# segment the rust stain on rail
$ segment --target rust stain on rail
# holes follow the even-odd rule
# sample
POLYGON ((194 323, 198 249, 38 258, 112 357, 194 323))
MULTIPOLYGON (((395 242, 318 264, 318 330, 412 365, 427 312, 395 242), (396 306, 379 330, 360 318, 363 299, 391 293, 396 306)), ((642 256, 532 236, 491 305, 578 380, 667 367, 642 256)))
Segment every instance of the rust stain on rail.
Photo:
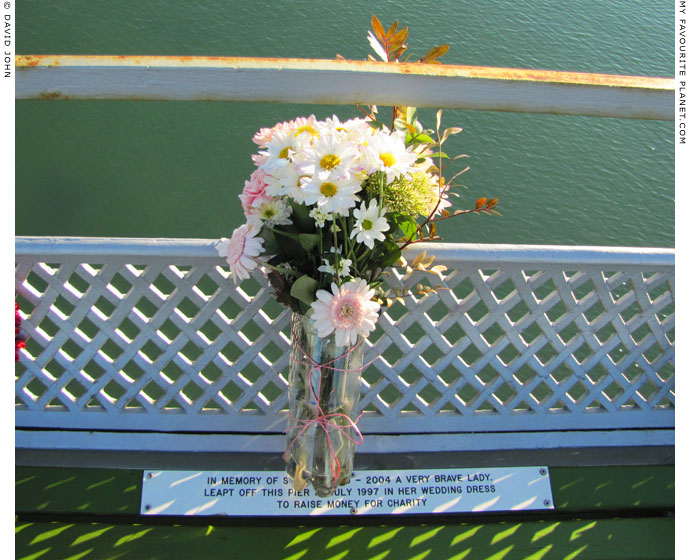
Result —
POLYGON ((612 87, 624 87, 674 91, 674 78, 654 77, 512 68, 408 63, 390 63, 367 61, 279 58, 262 58, 203 56, 76 55, 16 55, 16 67, 20 69, 61 67, 192 68, 225 68, 239 70, 278 70, 360 72, 364 73, 410 75, 430 77, 458 77, 507 81, 516 81, 612 87))
POLYGON ((39 94, 39 99, 46 100, 54 100, 69 99, 69 97, 62 94, 58 92, 44 92, 39 94))

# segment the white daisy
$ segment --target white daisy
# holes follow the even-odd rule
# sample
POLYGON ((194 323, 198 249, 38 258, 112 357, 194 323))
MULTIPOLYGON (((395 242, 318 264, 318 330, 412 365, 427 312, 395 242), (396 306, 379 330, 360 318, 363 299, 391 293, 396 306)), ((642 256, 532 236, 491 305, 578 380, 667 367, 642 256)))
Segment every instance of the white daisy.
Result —
POLYGON ((359 146, 361 146, 367 143, 374 133, 374 129, 370 126, 366 120, 359 118, 351 119, 344 122, 341 126, 346 132, 348 139, 359 146))
POLYGON ((374 330, 380 307, 378 303, 372 300, 375 291, 369 287, 364 279, 356 279, 345 283, 339 288, 334 282, 331 287, 331 292, 319 289, 316 293, 317 300, 310 305, 313 310, 313 320, 319 336, 324 338, 335 331, 335 341, 337 346, 342 347, 355 344, 359 336, 366 337, 374 330))
POLYGON ((266 150, 259 153, 266 158, 260 166, 269 173, 271 167, 281 160, 292 161, 295 154, 302 152, 306 139, 301 135, 295 136, 290 128, 275 131, 268 142, 266 142, 266 150))
POLYGON ((258 263, 257 259, 263 251, 263 239, 257 236, 260 229, 253 224, 244 224, 236 229, 235 229, 230 239, 222 238, 216 246, 216 248, 220 256, 225 257, 229 265, 235 284, 239 284, 238 280, 248 279, 251 272, 257 267, 258 263))
POLYGON ((414 164, 418 157, 415 153, 405 147, 404 138, 404 133, 397 131, 390 133, 382 131, 376 131, 362 149, 364 157, 362 163, 367 173, 373 173, 377 171, 382 171, 386 173, 386 179, 389 184, 397 177, 403 174, 407 175, 414 170, 414 164))
POLYGON ((301 175, 297 167, 293 162, 288 160, 279 159, 268 162, 261 168, 265 170, 264 180, 266 184, 266 193, 272 196, 279 196, 288 195, 298 200, 302 198, 300 186, 301 175))
POLYGON ((352 211, 356 221, 351 233, 350 238, 356 238, 357 243, 363 243, 370 249, 374 249, 374 241, 378 240, 381 241, 385 240, 384 232, 389 230, 390 226, 385 218, 385 208, 379 209, 377 201, 372 199, 367 207, 364 201, 359 208, 352 211))
POLYGON ((303 190, 305 197, 305 204, 310 205, 316 205, 323 213, 337 213, 341 215, 347 215, 349 209, 354 207, 359 199, 356 193, 361 190, 361 184, 355 179, 348 176, 341 176, 323 173, 313 177, 304 186, 303 190))
POLYGON ((248 222, 255 222, 260 226, 262 223, 272 228, 276 225, 288 225, 293 223, 290 217, 293 209, 288 205, 286 201, 280 198, 272 198, 265 201, 255 208, 253 213, 248 216, 248 222))
POLYGON ((309 175, 315 175, 324 172, 331 174, 347 175, 352 172, 350 166, 358 153, 356 146, 349 142, 345 136, 334 131, 325 131, 319 137, 314 138, 311 145, 305 145, 303 149, 304 159, 301 163, 302 172, 309 175))
POLYGON ((320 122, 316 120, 313 115, 307 119, 302 118, 295 121, 295 126, 292 134, 296 137, 302 135, 304 135, 301 141, 308 142, 321 135, 321 131, 320 122))

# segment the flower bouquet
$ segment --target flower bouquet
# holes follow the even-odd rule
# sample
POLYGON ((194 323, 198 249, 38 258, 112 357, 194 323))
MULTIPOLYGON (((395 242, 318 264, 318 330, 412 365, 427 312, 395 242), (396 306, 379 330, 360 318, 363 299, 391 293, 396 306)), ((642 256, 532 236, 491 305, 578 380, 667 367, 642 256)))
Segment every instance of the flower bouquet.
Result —
MULTIPOLYGON (((301 117, 260 130, 253 138, 259 149, 252 159, 256 166, 239 197, 247 220, 217 246, 220 255, 226 258, 236 283, 246 278, 260 266, 274 290, 276 299, 292 310, 292 343, 289 382, 289 417, 285 457, 295 490, 302 490, 309 481, 320 496, 330 495, 338 485, 347 483, 351 474, 354 444, 362 440, 356 425, 364 346, 363 340, 374 331, 381 308, 392 303, 391 290, 385 291, 382 277, 388 267, 400 265, 442 274, 443 266, 431 267, 431 258, 416 259, 410 267, 402 257, 403 249, 413 243, 438 239, 435 223, 461 213, 493 212, 498 199, 478 199, 473 209, 451 212, 452 182, 444 180, 443 171, 452 160, 442 152, 442 143, 459 128, 440 130, 441 112, 437 113, 436 130, 424 130, 413 107, 394 107, 390 128, 379 121, 377 107, 369 107, 362 116, 341 121, 336 115, 319 121, 315 116, 301 117)), ((386 32, 374 16, 369 41, 385 61, 398 60, 407 32, 397 31, 397 22, 386 32)), ((441 46, 427 54, 428 63, 446 51, 441 46)))

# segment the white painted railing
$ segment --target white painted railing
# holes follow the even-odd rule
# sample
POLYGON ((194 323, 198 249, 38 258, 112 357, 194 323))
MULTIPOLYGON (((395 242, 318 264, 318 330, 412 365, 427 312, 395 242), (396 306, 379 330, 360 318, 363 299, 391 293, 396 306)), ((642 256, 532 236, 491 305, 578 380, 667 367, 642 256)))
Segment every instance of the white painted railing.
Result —
MULTIPOLYGON (((608 446, 673 445, 674 416, 674 251, 661 249, 436 244, 425 248, 450 270, 438 295, 412 296, 384 312, 368 345, 367 360, 379 356, 363 375, 363 416, 358 424, 365 435, 364 451, 380 452, 409 451, 529 447, 608 446)), ((210 240, 18 238, 16 244, 16 287, 23 308, 27 348, 22 354, 16 386, 16 421, 19 447, 120 447, 200 450, 220 434, 225 446, 246 451, 278 451, 283 444, 289 340, 289 313, 276 303, 260 273, 236 288, 210 240), (186 431, 203 435, 188 438, 174 436, 186 431)), ((400 276, 393 272, 389 284, 400 285, 400 276)))
POLYGON ((396 64, 362 61, 217 57, 28 55, 17 57, 16 94, 17 99, 114 99, 275 102, 326 104, 369 104, 582 115, 645 119, 673 120, 674 79, 524 69, 405 63, 396 64))
MULTIPOLYGON (((430 248, 449 269, 445 290, 387 309, 368 345, 368 358, 379 357, 364 374, 361 453, 492 452, 495 466, 515 451, 525 451, 533 465, 535 451, 553 452, 543 464, 576 464, 592 450, 608 450, 610 463, 673 461, 674 427, 674 251, 662 249, 479 245, 435 245, 430 248)), ((206 468, 212 455, 224 452, 279 452, 283 451, 289 314, 273 300, 259 274, 236 288, 209 240, 17 238, 16 281, 28 340, 16 373, 16 449, 23 462, 83 464, 86 453, 102 465, 152 466, 157 452, 167 457, 159 465, 169 468, 175 457, 203 456, 206 468)), ((667 120, 673 120, 674 79, 501 68, 257 58, 28 55, 17 57, 16 99, 134 99, 267 101, 295 103, 368 103, 667 120)), ((402 280, 391 274, 391 286, 402 280)))

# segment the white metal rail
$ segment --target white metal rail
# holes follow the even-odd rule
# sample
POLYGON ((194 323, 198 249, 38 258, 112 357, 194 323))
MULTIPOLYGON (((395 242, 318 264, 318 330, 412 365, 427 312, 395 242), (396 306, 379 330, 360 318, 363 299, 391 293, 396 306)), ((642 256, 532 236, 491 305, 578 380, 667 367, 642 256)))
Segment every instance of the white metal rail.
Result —
POLYGON ((397 64, 363 61, 217 57, 24 55, 17 56, 16 95, 17 99, 121 99, 272 102, 330 104, 353 104, 357 103, 562 114, 645 119, 673 120, 674 79, 524 69, 404 63, 397 64))

